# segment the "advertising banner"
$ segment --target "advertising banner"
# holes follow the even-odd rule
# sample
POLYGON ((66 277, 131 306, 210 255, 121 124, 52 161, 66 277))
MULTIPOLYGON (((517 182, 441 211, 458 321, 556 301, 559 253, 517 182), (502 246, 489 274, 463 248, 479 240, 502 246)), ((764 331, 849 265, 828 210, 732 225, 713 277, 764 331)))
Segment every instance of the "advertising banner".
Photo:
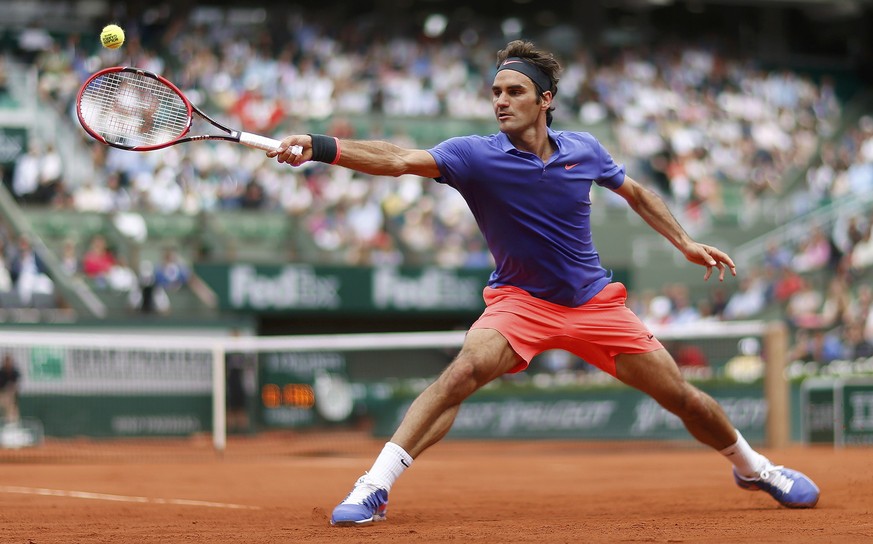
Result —
POLYGON ((305 264, 270 265, 233 264, 205 264, 194 267, 196 272, 217 293, 221 309, 262 313, 279 312, 324 312, 365 313, 376 312, 434 314, 480 312, 484 307, 482 292, 492 271, 483 269, 446 269, 435 267, 412 268, 378 267, 374 268, 313 266, 305 264))

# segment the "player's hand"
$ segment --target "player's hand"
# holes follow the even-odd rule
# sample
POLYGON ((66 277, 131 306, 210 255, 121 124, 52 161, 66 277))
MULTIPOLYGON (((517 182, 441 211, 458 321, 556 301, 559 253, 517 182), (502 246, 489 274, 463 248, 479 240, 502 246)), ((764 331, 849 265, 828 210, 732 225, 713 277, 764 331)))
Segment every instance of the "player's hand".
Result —
POLYGON ((718 275, 719 281, 724 281, 726 269, 730 269, 732 275, 736 277, 736 266, 730 257, 724 252, 714 247, 698 243, 694 243, 685 249, 684 253, 688 261, 706 267, 706 272, 703 280, 706 281, 712 276, 713 269, 718 269, 719 273, 718 275))
POLYGON ((312 138, 308 135, 294 135, 285 137, 277 149, 266 153, 268 158, 276 158, 279 163, 286 163, 295 166, 299 166, 312 158, 312 138))

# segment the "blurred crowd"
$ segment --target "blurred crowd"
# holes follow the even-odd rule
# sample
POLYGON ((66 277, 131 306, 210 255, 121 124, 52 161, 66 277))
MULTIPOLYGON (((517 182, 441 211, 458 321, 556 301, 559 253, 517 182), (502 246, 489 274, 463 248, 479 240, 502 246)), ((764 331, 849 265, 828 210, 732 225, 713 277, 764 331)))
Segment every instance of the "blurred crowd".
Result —
MULTIPOLYGON (((721 284, 711 290, 708 297, 692 302, 685 284, 668 284, 659 292, 635 293, 629 300, 629 305, 647 322, 654 325, 681 324, 697 321, 785 318, 791 334, 790 360, 809 361, 825 364, 837 361, 864 359, 873 360, 873 206, 864 211, 839 215, 833 222, 822 225, 810 224, 800 239, 772 237, 762 257, 739 275, 737 289, 728 291, 721 284)), ((856 142, 850 149, 843 143, 845 168, 836 175, 842 179, 851 176, 861 180, 873 166, 870 158, 858 156, 873 143, 870 117, 861 117, 857 127, 848 129, 845 141, 856 142)))
POLYGON ((850 127, 838 138, 823 141, 820 154, 816 157, 814 163, 807 169, 805 178, 806 184, 805 190, 796 196, 800 207, 798 212, 838 200, 871 194, 873 190, 873 115, 863 115, 857 124, 850 127))
MULTIPOLYGON (((766 214, 775 200, 784 198, 786 179, 803 179, 792 205, 798 213, 840 198, 869 193, 873 187, 873 117, 839 133, 842 110, 833 81, 784 69, 766 70, 750 59, 736 57, 716 43, 678 43, 673 41, 646 47, 584 48, 564 57, 553 128, 596 129, 618 162, 626 162, 629 174, 661 192, 685 224, 701 224, 727 213, 766 214), (741 195, 734 203, 725 195, 741 195)), ((497 50, 507 41, 503 34, 463 32, 453 39, 430 39, 419 35, 391 36, 369 24, 351 22, 340 31, 296 17, 286 35, 278 36, 258 26, 214 24, 199 19, 175 21, 159 14, 149 21, 127 22, 128 43, 114 52, 78 35, 30 41, 41 45, 21 49, 18 54, 38 68, 38 93, 75 123, 73 104, 78 87, 90 74, 109 65, 132 65, 164 75, 201 107, 226 125, 278 138, 326 122, 325 132, 341 137, 386 139, 405 146, 428 147, 435 144, 371 121, 364 130, 349 121, 357 116, 491 120, 490 86, 497 50)), ((257 210, 285 214, 304 230, 327 261, 339 264, 434 264, 457 267, 491 266, 491 259, 463 199, 451 189, 418 177, 379 178, 315 163, 293 168, 266 160, 261 153, 229 144, 182 145, 151 153, 131 153, 94 144, 82 136, 98 168, 98 176, 74 187, 65 179, 61 156, 46 142, 33 141, 16 166, 10 188, 21 202, 83 211, 199 214, 215 210, 257 210)), ((873 263, 872 215, 841 218, 833 228, 812 229, 801 243, 775 244, 757 268, 743 271, 736 290, 718 286, 704 300, 693 300, 683 285, 668 285, 659 293, 634 293, 628 303, 648 322, 660 324, 750 318, 783 309, 797 332, 796 353, 839 339, 840 353, 863 352, 873 339, 869 294, 862 281, 873 263)), ((593 195, 603 206, 623 205, 606 190, 593 195)))
MULTIPOLYGON (((463 32, 455 39, 430 39, 413 33, 388 37, 368 21, 352 22, 340 32, 301 17, 280 37, 261 26, 210 24, 195 17, 189 21, 128 22, 128 42, 118 52, 103 49, 75 34, 63 40, 50 39, 30 55, 39 70, 39 94, 71 115, 76 90, 92 72, 109 65, 134 65, 166 76, 204 109, 230 126, 275 137, 307 130, 310 122, 332 120, 326 132, 342 137, 390 139, 402 145, 429 147, 437 141, 416 141, 403 132, 387 133, 377 122, 357 131, 347 119, 361 114, 434 118, 492 119, 489 88, 497 50, 507 41, 502 34, 463 32)), ((724 192, 744 195, 731 212, 751 212, 781 189, 782 180, 809 163, 822 138, 832 135, 842 112, 832 83, 786 70, 768 71, 715 45, 667 42, 652 47, 582 48, 565 59, 557 100, 555 128, 605 127, 611 141, 604 141, 618 161, 627 163, 629 173, 659 189, 689 223, 725 213, 724 192)), ((368 264, 371 257, 429 261, 444 265, 464 265, 470 252, 473 265, 483 260, 478 231, 463 201, 450 189, 420 178, 378 179, 318 165, 295 169, 265 160, 260 153, 227 144, 182 146, 143 155, 91 145, 100 175, 76 187, 36 181, 37 173, 25 171, 16 189, 18 197, 83 210, 154 210, 168 214, 233 209, 272 210, 298 217, 318 247, 340 263, 368 264)), ((36 156, 51 151, 33 142, 36 156)), ((617 202, 605 191, 603 199, 607 205, 617 202)))

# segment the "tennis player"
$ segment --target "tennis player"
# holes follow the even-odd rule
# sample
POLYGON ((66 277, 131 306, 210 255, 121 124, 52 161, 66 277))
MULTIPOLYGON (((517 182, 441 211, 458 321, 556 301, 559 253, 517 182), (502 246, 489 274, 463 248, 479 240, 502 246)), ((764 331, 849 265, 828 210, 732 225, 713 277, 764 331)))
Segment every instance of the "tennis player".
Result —
POLYGON ((311 160, 334 164, 372 175, 419 175, 458 189, 468 203, 497 264, 484 291, 485 311, 467 333, 462 350, 441 375, 413 401, 399 427, 370 468, 356 483, 350 494, 333 510, 331 525, 356 527, 385 519, 391 486, 422 452, 446 436, 463 401, 477 390, 503 374, 523 371, 536 354, 551 349, 567 350, 648 395, 681 419, 692 437, 718 451, 733 464, 733 478, 743 490, 763 490, 785 507, 806 508, 816 505, 820 489, 802 473, 775 465, 749 445, 715 400, 684 380, 671 356, 626 304, 627 290, 603 268, 593 243, 589 220, 592 182, 612 190, 622 197, 635 212, 683 253, 689 262, 705 267, 704 281, 715 272, 722 282, 728 269, 735 277, 735 264, 723 250, 694 241, 677 222, 662 199, 627 175, 598 141, 588 133, 556 131, 549 127, 561 67, 552 54, 527 41, 515 40, 498 53, 497 71, 492 84, 492 101, 499 132, 490 136, 453 137, 428 150, 405 149, 386 142, 341 140, 320 134, 288 136, 267 156, 295 166, 311 160), (293 145, 303 146, 300 154, 293 153, 293 145))

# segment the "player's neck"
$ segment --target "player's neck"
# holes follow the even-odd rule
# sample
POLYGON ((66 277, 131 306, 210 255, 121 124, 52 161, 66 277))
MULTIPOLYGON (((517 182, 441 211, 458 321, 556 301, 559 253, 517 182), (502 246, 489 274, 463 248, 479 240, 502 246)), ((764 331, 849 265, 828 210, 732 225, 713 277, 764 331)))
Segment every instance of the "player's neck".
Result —
POLYGON ((506 135, 516 149, 534 154, 541 158, 545 164, 554 152, 554 146, 549 137, 547 126, 543 122, 542 126, 538 125, 532 126, 518 133, 506 133, 506 135))

